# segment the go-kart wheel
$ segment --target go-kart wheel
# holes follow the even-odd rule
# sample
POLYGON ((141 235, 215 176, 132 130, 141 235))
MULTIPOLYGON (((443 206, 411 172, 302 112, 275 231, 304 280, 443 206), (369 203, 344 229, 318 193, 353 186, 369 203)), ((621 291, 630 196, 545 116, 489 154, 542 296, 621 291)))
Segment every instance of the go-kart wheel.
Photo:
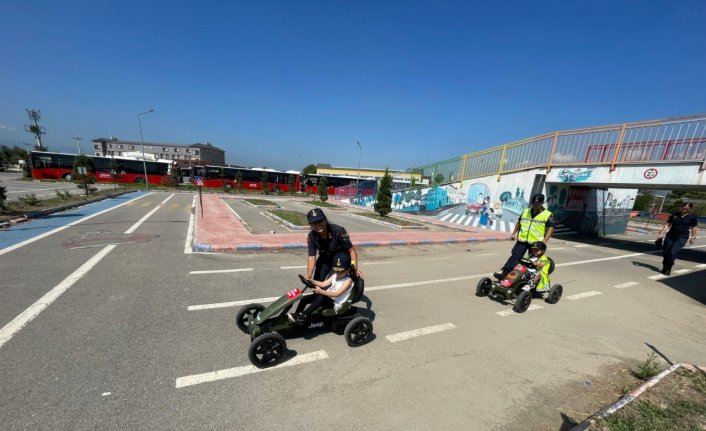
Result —
POLYGON ((553 286, 550 290, 546 299, 546 302, 550 304, 554 304, 558 302, 560 299, 563 293, 563 288, 561 284, 558 284, 553 286))
POLYGON ((489 294, 492 287, 492 281, 489 277, 484 277, 479 280, 479 281, 476 288, 476 296, 481 297, 487 296, 489 294))
POLYGON ((360 316, 353 319, 346 325, 344 332, 344 336, 349 347, 358 347, 368 342, 372 338, 373 332, 373 327, 372 323, 368 318, 360 316))
POLYGON ((260 368, 263 368, 275 365, 281 360, 286 350, 286 342, 283 336, 277 333, 266 333, 259 336, 253 340, 249 348, 248 355, 252 364, 260 368))
POLYGON ((517 297, 514 305, 513 310, 518 313, 522 313, 526 311, 529 307, 531 302, 532 297, 531 292, 523 290, 517 297))
POLYGON ((265 309, 265 305, 254 303, 256 304, 250 304, 243 307, 239 310, 236 316, 236 325, 242 332, 249 333, 248 322, 248 318, 251 314, 254 318, 259 313, 265 309))

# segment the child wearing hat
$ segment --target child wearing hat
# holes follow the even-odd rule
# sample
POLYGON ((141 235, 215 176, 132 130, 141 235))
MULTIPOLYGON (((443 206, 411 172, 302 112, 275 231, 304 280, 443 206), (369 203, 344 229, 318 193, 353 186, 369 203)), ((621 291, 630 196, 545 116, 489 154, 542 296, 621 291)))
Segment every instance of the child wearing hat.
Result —
POLYGON ((338 252, 333 259, 333 274, 324 281, 309 280, 315 287, 313 292, 316 297, 306 309, 302 312, 292 313, 288 313, 287 316, 290 322, 302 325, 305 324, 310 315, 320 307, 328 307, 333 305, 334 310, 338 311, 350 296, 352 288, 353 281, 349 275, 351 268, 351 259, 349 254, 345 252, 338 252))

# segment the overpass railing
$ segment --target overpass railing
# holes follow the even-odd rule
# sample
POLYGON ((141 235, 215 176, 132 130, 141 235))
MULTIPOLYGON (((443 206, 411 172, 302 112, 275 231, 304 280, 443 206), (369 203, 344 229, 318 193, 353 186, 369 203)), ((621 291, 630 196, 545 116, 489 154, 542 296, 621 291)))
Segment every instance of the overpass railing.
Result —
POLYGON ((411 169, 410 172, 420 174, 434 184, 447 183, 497 174, 499 179, 502 174, 537 168, 545 168, 549 171, 555 166, 587 166, 608 165, 612 171, 617 165, 670 163, 679 162, 690 163, 701 162, 701 170, 706 169, 706 115, 692 116, 554 132, 510 143, 504 145, 411 169))

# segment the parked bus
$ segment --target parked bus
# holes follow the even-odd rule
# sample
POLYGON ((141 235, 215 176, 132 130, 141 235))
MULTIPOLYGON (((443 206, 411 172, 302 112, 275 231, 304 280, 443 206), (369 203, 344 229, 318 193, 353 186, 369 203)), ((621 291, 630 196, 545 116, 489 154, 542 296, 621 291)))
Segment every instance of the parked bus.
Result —
MULTIPOLYGON (((171 170, 174 166, 173 162, 165 160, 155 161, 145 161, 120 157, 103 157, 87 155, 94 163, 95 171, 92 176, 99 182, 138 183, 145 183, 145 169, 146 167, 148 184, 161 185, 169 182, 171 170)), ((56 179, 73 180, 73 166, 76 156, 73 154, 31 151, 32 177, 38 179, 56 179)))
MULTIPOLYGON (((233 167, 227 167, 207 165, 208 166, 194 166, 191 181, 197 176, 202 178, 203 187, 212 188, 224 188, 229 189, 237 187, 237 179, 239 175, 242 182, 241 186, 243 190, 262 190, 262 185, 263 179, 267 184, 269 190, 273 192, 290 192, 289 183, 290 176, 294 176, 294 191, 299 190, 300 186, 300 181, 299 172, 293 171, 278 171, 269 169, 257 168, 233 167)), ((183 169, 181 174, 184 175, 183 169)))
MULTIPOLYGON (((301 183, 301 191, 305 193, 314 194, 318 194, 318 186, 322 178, 326 178, 327 192, 330 196, 335 194, 335 189, 339 187, 351 186, 355 186, 358 180, 358 177, 342 176, 337 176, 313 174, 304 174, 301 183)), ((366 179, 362 179, 361 181, 366 181, 366 179)))

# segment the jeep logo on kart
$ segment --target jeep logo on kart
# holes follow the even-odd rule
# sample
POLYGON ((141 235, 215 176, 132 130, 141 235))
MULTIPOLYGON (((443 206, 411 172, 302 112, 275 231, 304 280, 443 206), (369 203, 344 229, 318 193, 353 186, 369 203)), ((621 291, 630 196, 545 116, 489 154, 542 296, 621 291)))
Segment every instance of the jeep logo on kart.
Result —
POLYGON ((310 329, 316 328, 323 327, 324 323, 323 322, 319 322, 317 323, 313 323, 308 326, 309 330, 310 329))

